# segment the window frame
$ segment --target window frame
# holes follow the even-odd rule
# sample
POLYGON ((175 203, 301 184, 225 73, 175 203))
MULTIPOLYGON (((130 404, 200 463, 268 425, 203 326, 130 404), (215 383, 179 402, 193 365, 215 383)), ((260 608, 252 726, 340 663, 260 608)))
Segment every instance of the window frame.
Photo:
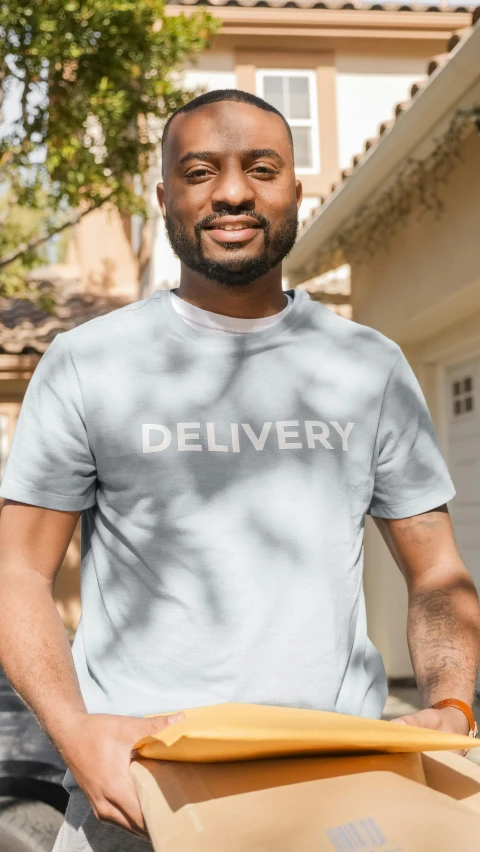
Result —
POLYGON ((288 77, 306 77, 309 81, 309 97, 310 119, 289 119, 285 116, 290 127, 309 127, 311 131, 312 157, 312 167, 294 167, 298 175, 318 175, 321 169, 320 146, 317 95, 317 80, 315 71, 307 69, 263 68, 256 69, 256 89, 258 96, 264 98, 264 80, 265 76, 288 77))

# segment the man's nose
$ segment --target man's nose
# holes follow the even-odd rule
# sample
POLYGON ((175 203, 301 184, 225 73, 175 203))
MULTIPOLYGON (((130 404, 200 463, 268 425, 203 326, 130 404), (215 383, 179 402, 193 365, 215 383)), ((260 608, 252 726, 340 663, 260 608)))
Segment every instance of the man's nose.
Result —
POLYGON ((231 167, 224 170, 217 176, 211 197, 212 205, 214 211, 224 209, 225 207, 249 209, 253 209, 255 204, 255 193, 253 188, 242 168, 231 167))

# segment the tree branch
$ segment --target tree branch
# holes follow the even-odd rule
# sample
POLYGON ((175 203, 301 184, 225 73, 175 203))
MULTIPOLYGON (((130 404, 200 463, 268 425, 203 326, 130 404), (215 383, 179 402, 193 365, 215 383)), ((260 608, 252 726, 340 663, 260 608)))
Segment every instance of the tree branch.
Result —
POLYGON ((113 192, 99 201, 94 203, 71 219, 61 225, 51 228, 43 234, 30 241, 22 243, 9 253, 0 258, 0 269, 12 263, 22 255, 28 251, 32 251, 49 240, 53 236, 60 233, 66 229, 75 225, 85 216, 92 211, 101 207, 112 198, 113 192))

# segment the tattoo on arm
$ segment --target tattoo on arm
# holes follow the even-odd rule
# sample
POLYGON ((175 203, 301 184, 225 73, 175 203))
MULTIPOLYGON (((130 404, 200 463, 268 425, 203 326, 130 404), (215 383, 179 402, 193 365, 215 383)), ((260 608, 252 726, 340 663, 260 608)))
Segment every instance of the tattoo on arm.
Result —
POLYGON ((429 702, 429 696, 441 682, 442 675, 462 679, 464 654, 458 644, 458 620, 451 593, 444 589, 436 589, 415 594, 409 605, 409 644, 418 683, 425 703, 429 702))
POLYGON ((480 613, 476 589, 462 562, 456 546, 446 505, 410 518, 387 520, 379 526, 394 558, 405 577, 409 592, 408 641, 415 674, 423 702, 426 706, 442 698, 455 696, 471 702, 474 695, 478 669, 480 645, 480 613))

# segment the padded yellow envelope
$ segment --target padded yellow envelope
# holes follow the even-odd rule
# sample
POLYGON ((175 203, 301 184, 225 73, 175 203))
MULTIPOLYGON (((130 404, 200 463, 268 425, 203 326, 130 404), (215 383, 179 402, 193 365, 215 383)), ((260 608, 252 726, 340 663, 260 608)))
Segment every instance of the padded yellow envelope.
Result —
POLYGON ((185 720, 167 727, 157 734, 143 738, 134 746, 142 757, 165 760, 196 762, 216 762, 307 754, 358 754, 372 752, 402 753, 441 750, 457 750, 480 746, 480 741, 463 736, 329 712, 260 705, 230 703, 185 710, 185 720))

